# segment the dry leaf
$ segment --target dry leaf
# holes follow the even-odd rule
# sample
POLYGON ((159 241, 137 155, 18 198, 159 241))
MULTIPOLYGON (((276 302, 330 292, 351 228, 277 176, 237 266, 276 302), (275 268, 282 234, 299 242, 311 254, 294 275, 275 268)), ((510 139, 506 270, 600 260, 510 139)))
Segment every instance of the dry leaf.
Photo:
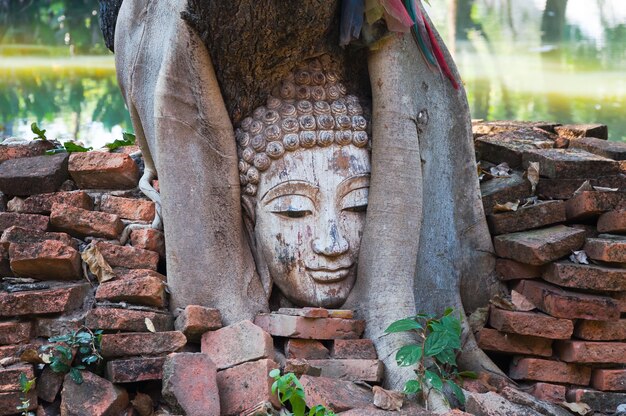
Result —
POLYGON ((43 363, 48 364, 50 364, 52 358, 52 354, 50 353, 43 353, 39 355, 39 356, 43 362, 43 363))
POLYGON ((490 301, 490 303, 498 308, 506 310, 514 311, 516 308, 514 304, 510 300, 499 295, 495 295, 490 301))
POLYGON ((594 189, 591 185, 589 180, 587 180, 575 191, 573 195, 577 195, 583 192, 588 191, 594 191, 594 189))
POLYGON ((583 249, 579 251, 573 251, 569 258, 571 262, 578 264, 584 264, 588 265, 589 261, 586 253, 583 249))
POLYGON ((488 319, 489 313, 489 307, 482 307, 477 309, 469 316, 468 321, 472 332, 476 333, 480 331, 486 324, 488 319))
POLYGON ((154 413, 154 405, 152 400, 150 396, 141 392, 137 392, 135 398, 130 402, 139 415, 140 416, 152 416, 154 413))
POLYGON ((592 410, 588 404, 580 402, 576 403, 571 403, 563 402, 559 404, 565 408, 566 408, 571 411, 582 416, 584 416, 592 412, 592 410))
POLYGON ((516 201, 512 202, 508 202, 504 204, 502 204, 496 203, 493 209, 494 214, 495 213, 502 212, 514 212, 518 210, 520 203, 519 199, 516 201))
POLYGON ((88 265, 90 270, 98 279, 99 283, 103 283, 111 280, 116 277, 111 267, 94 244, 90 243, 81 255, 84 262, 88 265))
POLYGON ((374 386, 373 389, 374 397, 373 402, 375 406, 381 409, 391 411, 399 411, 403 405, 403 401, 404 395, 402 392, 386 390, 378 386, 374 386))
POLYGON ((148 331, 153 333, 157 332, 153 323, 149 318, 145 318, 145 324, 148 331))
POLYGON ((490 174, 495 177, 510 177, 513 172, 513 171, 506 162, 504 162, 494 167, 491 167, 489 171, 490 174))
POLYGON ((534 196, 525 199, 523 204, 522 207, 527 207, 535 205, 539 203, 538 197, 534 196))
POLYGON ((30 348, 25 350, 20 354, 20 360, 26 362, 33 364, 36 364, 49 363, 49 360, 47 363, 45 360, 37 351, 38 350, 30 348))
POLYGON ((512 289, 511 296, 511 303, 513 304, 517 311, 521 311, 525 312, 530 311, 537 307, 524 296, 518 292, 512 289))
POLYGON ((526 173, 527 178, 531 184, 532 189, 532 193, 534 196, 535 191, 540 179, 540 166, 538 162, 530 162, 527 170, 526 173))

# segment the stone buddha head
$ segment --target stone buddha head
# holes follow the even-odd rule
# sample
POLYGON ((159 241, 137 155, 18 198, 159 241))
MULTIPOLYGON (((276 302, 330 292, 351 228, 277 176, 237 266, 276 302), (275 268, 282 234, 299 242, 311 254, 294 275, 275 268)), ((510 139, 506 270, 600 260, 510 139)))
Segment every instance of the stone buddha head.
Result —
POLYGON ((290 302, 298 306, 339 307, 345 302, 355 282, 358 254, 367 205, 370 173, 370 149, 366 121, 357 97, 348 95, 335 74, 324 70, 320 62, 315 60, 295 70, 270 95, 265 106, 256 109, 251 117, 244 119, 236 132, 244 212, 259 275, 270 280, 290 302))

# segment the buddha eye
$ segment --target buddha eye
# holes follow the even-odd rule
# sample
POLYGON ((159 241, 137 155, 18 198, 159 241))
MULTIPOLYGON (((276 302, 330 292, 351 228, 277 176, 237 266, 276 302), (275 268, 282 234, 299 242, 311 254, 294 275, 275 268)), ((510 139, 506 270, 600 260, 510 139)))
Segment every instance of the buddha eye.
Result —
POLYGON ((288 210, 286 211, 278 212, 274 212, 282 216, 284 216, 290 218, 300 218, 313 214, 309 211, 288 210))
POLYGON ((310 215, 312 215, 314 208, 313 202, 307 197, 299 195, 286 195, 275 198, 270 204, 269 207, 270 212, 288 218, 301 218, 310 215))
POLYGON ((341 203, 341 207, 342 211, 360 213, 366 212, 368 203, 368 188, 360 188, 351 191, 343 197, 341 203))

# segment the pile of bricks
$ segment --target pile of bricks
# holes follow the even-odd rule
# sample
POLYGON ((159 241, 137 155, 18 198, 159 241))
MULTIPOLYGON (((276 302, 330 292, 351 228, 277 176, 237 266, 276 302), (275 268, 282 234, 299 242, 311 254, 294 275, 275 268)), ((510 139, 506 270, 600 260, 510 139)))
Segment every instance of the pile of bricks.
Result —
POLYGON ((626 143, 606 142, 606 127, 601 125, 565 126, 542 123, 508 123, 475 123, 476 149, 484 169, 506 162, 513 171, 482 183, 483 201, 497 256, 496 270, 500 279, 507 284, 511 292, 510 302, 496 302, 490 308, 487 325, 478 334, 479 346, 488 351, 513 356, 509 361, 498 358, 498 362, 509 362, 508 375, 515 380, 536 383, 529 388, 537 397, 557 402, 584 402, 596 411, 613 413, 618 405, 626 402, 626 319, 620 319, 626 307, 626 143), (534 195, 527 170, 532 162, 539 162, 539 178, 534 195), (519 207, 508 212, 494 212, 510 202, 519 207))

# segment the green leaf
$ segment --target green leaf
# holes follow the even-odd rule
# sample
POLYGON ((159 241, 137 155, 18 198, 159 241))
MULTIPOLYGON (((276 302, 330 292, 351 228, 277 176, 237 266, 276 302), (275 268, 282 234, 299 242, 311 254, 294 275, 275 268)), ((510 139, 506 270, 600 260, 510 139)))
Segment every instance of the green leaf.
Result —
POLYGON ((442 352, 447 346, 447 338, 445 332, 433 332, 427 336, 424 346, 424 352, 426 356, 434 356, 442 352))
POLYGON ((87 148, 70 141, 68 141, 63 144, 63 145, 67 152, 87 152, 93 149, 92 147, 87 148))
POLYGON ((440 376, 434 372, 429 370, 426 370, 424 374, 426 380, 435 390, 440 391, 442 390, 443 386, 443 382, 440 376))
POLYGON ((405 383, 404 390, 405 394, 415 394, 421 391, 422 389, 422 385, 419 381, 415 380, 410 380, 405 383))
POLYGON ((135 144, 136 140, 136 136, 132 133, 128 132, 123 132, 122 134, 124 141, 125 141, 131 144, 135 144))
POLYGON ((280 370, 278 369, 274 369, 270 371, 269 376, 275 379, 280 376, 280 370))
POLYGON ((114 150, 121 147, 126 146, 130 146, 135 144, 135 137, 133 134, 125 132, 124 134, 123 132, 123 140, 116 139, 115 141, 111 143, 105 144, 105 147, 109 148, 110 150, 114 150))
POLYGON ((306 406, 304 401, 301 397, 297 396, 293 396, 290 402, 291 407, 293 414, 294 412, 294 416, 305 416, 306 406))
POLYGON ((99 357, 95 355, 90 355, 88 356, 83 358, 81 361, 88 365, 97 362, 99 359, 99 357))
POLYGON ((448 348, 433 357, 438 361, 443 364, 449 364, 453 366, 456 366, 456 354, 454 350, 455 349, 448 348))
POLYGON ((271 389, 272 395, 276 395, 278 384, 278 380, 274 381, 271 387, 271 389))
POLYGON ((462 390, 457 384, 450 380, 445 381, 451 389, 456 398, 458 399, 462 406, 465 404, 465 396, 462 390))
POLYGON ((56 357, 53 357, 52 362, 51 360, 50 366, 51 370, 58 373, 67 373, 70 369, 69 365, 68 365, 60 360, 56 357))
POLYGON ((71 368, 69 374, 71 379, 77 384, 81 384, 83 383, 83 379, 82 375, 79 370, 75 368, 71 368))
POLYGON ((47 140, 46 136, 45 135, 46 131, 45 129, 41 130, 38 126, 36 122, 31 123, 31 130, 34 134, 38 135, 33 139, 36 140, 47 140))
POLYGON ((71 360, 73 355, 73 354, 70 348, 64 346, 58 345, 56 347, 55 345, 55 350, 59 351, 66 360, 71 360))
POLYGON ((394 333, 415 330, 419 330, 423 329, 422 325, 421 325, 413 319, 409 318, 405 318, 407 319, 402 319, 395 322, 390 325, 385 331, 387 333, 394 333))
POLYGON ((71 337, 70 336, 70 335, 65 334, 67 335, 63 335, 52 337, 51 337, 47 340, 50 342, 56 343, 59 342, 69 342, 71 337))
POLYGON ((410 344, 412 345, 407 345, 399 349, 395 357, 397 362, 398 366, 405 367, 415 365, 422 357, 422 349, 420 345, 410 344))
POLYGON ((478 377, 477 373, 476 373, 472 371, 462 371, 457 374, 457 376, 462 378, 477 379, 478 377))
POLYGON ((79 348, 79 352, 82 354, 89 354, 91 352, 91 348, 87 346, 82 346, 79 348))

